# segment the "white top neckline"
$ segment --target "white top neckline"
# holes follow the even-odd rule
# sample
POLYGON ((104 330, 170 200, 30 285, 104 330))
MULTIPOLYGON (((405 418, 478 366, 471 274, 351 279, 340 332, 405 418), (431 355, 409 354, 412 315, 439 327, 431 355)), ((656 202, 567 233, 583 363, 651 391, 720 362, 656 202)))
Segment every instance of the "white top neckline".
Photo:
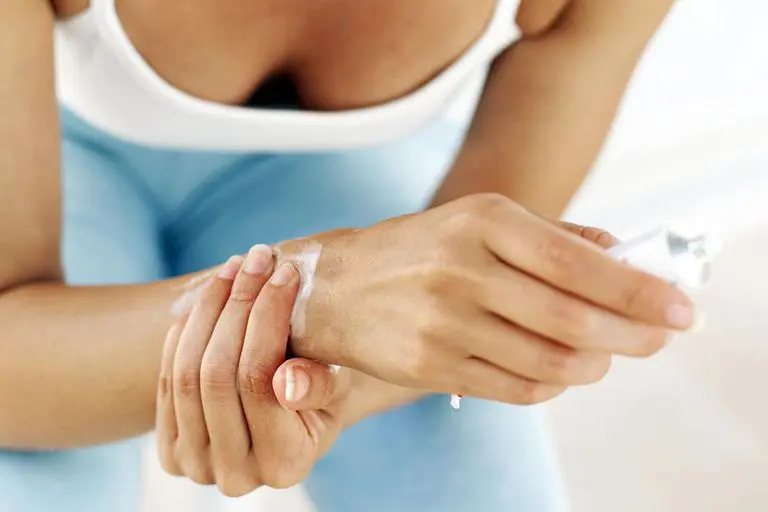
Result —
POLYGON ((57 23, 57 90, 62 104, 93 125, 118 137, 140 144, 180 149, 207 149, 239 151, 305 151, 349 148, 381 143, 403 135, 423 124, 443 111, 464 87, 467 81, 483 71, 496 55, 520 37, 514 19, 520 0, 497 0, 495 11, 485 31, 459 59, 418 90, 391 102, 353 110, 328 112, 262 109, 221 104, 197 98, 174 87, 157 74, 132 45, 118 17, 113 0, 93 0, 91 9, 73 19, 57 23))

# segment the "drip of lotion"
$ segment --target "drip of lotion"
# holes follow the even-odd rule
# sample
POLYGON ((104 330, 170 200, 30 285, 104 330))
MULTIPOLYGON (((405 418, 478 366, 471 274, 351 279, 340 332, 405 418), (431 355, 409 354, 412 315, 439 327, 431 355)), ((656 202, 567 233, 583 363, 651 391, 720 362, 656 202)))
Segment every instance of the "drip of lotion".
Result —
MULTIPOLYGON (((296 266, 300 274, 301 280, 300 287, 293 308, 291 318, 291 332, 293 336, 302 337, 306 331, 306 320, 308 304, 314 287, 315 276, 322 251, 322 245, 316 241, 309 241, 302 252, 285 257, 285 261, 288 261, 296 266)), ((338 373, 342 367, 335 365, 329 365, 329 369, 334 373, 338 373)), ((279 248, 274 249, 279 260, 283 257, 279 248)))
POLYGON ((314 280, 318 264, 322 251, 322 245, 315 241, 309 241, 302 252, 295 254, 287 255, 283 255, 278 247, 275 250, 278 260, 282 259, 291 263, 299 270, 301 280, 299 290, 293 308, 291 318, 291 330, 292 334, 299 337, 303 336, 306 330, 306 316, 308 303, 314 286, 314 280))

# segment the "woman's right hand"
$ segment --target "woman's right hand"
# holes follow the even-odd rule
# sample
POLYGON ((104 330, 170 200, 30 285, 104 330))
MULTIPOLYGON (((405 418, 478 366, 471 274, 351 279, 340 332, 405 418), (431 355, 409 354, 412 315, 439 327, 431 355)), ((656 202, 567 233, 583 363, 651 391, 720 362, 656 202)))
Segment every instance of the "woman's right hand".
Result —
POLYGON ((687 296, 666 282, 611 259, 601 247, 530 213, 503 196, 484 194, 464 198, 425 212, 386 221, 366 229, 337 231, 277 245, 281 258, 301 262, 308 250, 322 249, 310 286, 299 329, 292 333, 292 349, 300 356, 354 368, 394 384, 445 393, 454 393, 518 404, 532 404, 552 398, 569 386, 597 382, 607 373, 612 355, 650 356, 664 347, 672 331, 688 329, 693 322, 693 307, 687 296))
POLYGON ((304 479, 318 458, 334 443, 349 414, 350 370, 333 371, 326 365, 298 358, 286 360, 291 313, 299 286, 299 273, 291 264, 283 264, 273 273, 273 255, 267 246, 256 246, 249 253, 244 265, 242 257, 233 257, 208 279, 190 312, 181 316, 169 330, 166 338, 158 388, 156 421, 158 450, 163 467, 171 474, 188 477, 200 484, 215 484, 228 496, 241 496, 263 485, 279 488, 292 486, 304 479))

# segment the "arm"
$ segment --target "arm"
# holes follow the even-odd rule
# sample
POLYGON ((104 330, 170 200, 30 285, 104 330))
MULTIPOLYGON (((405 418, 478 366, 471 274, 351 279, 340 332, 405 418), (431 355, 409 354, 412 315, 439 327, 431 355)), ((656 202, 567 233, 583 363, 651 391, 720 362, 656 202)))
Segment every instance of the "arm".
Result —
POLYGON ((104 442, 142 433, 150 428, 154 419, 154 399, 162 342, 170 320, 171 305, 180 295, 181 280, 136 287, 71 288, 63 284, 59 252, 61 215, 59 135, 53 71, 53 12, 44 0, 11 0, 3 4, 0 25, 0 235, 0 407, 0 447, 46 449, 104 442))
POLYGON ((668 12, 674 0, 573 0, 558 13, 562 0, 524 0, 517 19, 524 35, 522 40, 502 54, 495 62, 466 142, 453 168, 435 198, 435 203, 440 204, 464 195, 481 192, 495 192, 504 194, 540 215, 559 217, 589 171, 602 146, 631 75, 647 44, 668 12))
POLYGON ((0 442, 0 446, 24 449, 57 449, 113 441, 143 433, 151 429, 154 419, 155 392, 164 332, 172 321, 171 307, 181 294, 187 278, 147 285, 127 287, 69 287, 55 280, 21 284, 0 293, 0 324, 4 325, 0 339, 0 442))

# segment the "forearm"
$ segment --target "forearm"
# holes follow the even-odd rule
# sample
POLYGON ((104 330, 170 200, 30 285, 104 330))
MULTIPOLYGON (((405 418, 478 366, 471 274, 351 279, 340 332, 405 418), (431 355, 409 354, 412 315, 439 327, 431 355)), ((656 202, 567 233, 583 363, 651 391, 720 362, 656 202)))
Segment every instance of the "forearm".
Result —
POLYGON ((353 371, 350 395, 344 418, 344 426, 347 428, 366 418, 413 402, 420 398, 427 396, 428 392, 397 386, 377 379, 361 372, 353 371))
POLYGON ((0 294, 0 323, 3 327, 0 346, 0 446, 16 449, 51 449, 103 443, 141 434, 153 426, 156 388, 162 344, 172 316, 172 306, 184 292, 184 285, 188 277, 146 285, 111 287, 69 287, 61 283, 44 283, 23 285, 0 294))
POLYGON ((453 168, 434 199, 438 205, 469 193, 499 192, 537 213, 551 217, 560 215, 587 175, 600 151, 633 71, 647 44, 669 8, 670 0, 655 0, 642 4, 629 2, 617 6, 597 20, 590 19, 583 13, 570 14, 573 20, 563 20, 543 35, 523 40, 500 56, 493 66, 475 118, 464 146, 453 168))

